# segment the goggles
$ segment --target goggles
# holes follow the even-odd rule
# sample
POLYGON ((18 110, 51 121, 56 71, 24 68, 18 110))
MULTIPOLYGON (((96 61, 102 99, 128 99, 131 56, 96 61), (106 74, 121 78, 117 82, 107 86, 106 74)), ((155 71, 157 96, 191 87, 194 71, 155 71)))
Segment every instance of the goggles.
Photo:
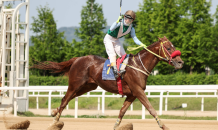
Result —
POLYGON ((133 22, 133 20, 130 16, 126 16, 125 15, 124 20, 128 20, 129 22, 133 22))

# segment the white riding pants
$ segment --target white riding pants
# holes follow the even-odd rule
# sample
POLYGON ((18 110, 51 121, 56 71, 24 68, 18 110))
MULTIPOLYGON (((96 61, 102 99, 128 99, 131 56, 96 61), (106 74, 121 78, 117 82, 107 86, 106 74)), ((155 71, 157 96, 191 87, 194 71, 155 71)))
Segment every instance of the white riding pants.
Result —
POLYGON ((120 57, 121 57, 126 54, 125 50, 124 50, 123 46, 120 42, 119 39, 113 37, 108 34, 107 33, 104 39, 104 43, 106 50, 107 53, 110 59, 111 64, 112 63, 116 63, 116 54, 120 57))

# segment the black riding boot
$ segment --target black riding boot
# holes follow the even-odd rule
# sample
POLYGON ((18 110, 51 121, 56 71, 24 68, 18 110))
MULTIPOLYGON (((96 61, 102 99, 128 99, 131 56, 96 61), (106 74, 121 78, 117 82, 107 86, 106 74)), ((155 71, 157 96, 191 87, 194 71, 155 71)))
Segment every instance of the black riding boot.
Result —
POLYGON ((112 68, 115 78, 117 79, 120 75, 117 69, 117 66, 115 65, 110 67, 112 68))

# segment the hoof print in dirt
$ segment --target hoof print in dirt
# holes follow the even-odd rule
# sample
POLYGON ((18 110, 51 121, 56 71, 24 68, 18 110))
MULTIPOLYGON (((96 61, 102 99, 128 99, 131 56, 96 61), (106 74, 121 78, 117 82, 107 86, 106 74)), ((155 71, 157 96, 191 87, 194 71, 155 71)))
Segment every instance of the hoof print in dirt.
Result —
POLYGON ((116 130, 133 130, 133 124, 131 123, 129 123, 120 127, 116 128, 116 130))
POLYGON ((27 130, 28 126, 29 128, 30 122, 29 120, 25 120, 25 121, 20 122, 7 127, 7 129, 11 129, 16 130, 18 129, 27 130))
POLYGON ((63 128, 64 124, 63 122, 59 121, 55 123, 51 125, 51 126, 46 129, 47 130, 61 130, 63 128))

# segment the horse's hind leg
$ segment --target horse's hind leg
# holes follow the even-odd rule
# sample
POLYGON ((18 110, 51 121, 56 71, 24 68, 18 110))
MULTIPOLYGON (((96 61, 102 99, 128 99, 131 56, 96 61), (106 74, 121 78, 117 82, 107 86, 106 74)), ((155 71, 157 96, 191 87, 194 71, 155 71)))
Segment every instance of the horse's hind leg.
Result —
MULTIPOLYGON (((51 116, 54 117, 56 116, 59 111, 60 114, 59 109, 60 111, 60 107, 58 107, 58 108, 52 111, 51 116)), ((65 96, 62 98, 61 105, 59 106, 63 105, 62 103, 65 101, 63 101, 65 98, 65 96)), ((76 97, 76 95, 73 95, 70 100, 76 97)))
MULTIPOLYGON (((70 100, 74 99, 76 97, 83 95, 85 93, 90 92, 88 91, 95 90, 97 87, 98 86, 94 84, 90 84, 85 86, 83 86, 87 89, 82 89, 77 92, 76 93, 76 94, 71 97, 70 100)), ((54 116, 52 117, 56 116, 60 109, 60 107, 58 107, 58 108, 52 111, 51 116, 54 116)), ((64 101, 63 100, 65 99, 65 95, 62 99, 62 103, 61 104, 60 106, 64 104, 62 104, 64 101)))
POLYGON ((127 97, 121 109, 117 120, 114 126, 114 130, 118 127, 119 127, 120 124, 122 119, 128 108, 131 104, 131 103, 137 98, 133 96, 127 96, 127 97))
POLYGON ((77 89, 73 90, 69 89, 70 88, 69 86, 66 94, 62 99, 61 104, 58 110, 58 112, 55 117, 54 120, 55 122, 58 121, 63 110, 65 108, 69 101, 76 97, 81 95, 92 90, 96 89, 97 87, 97 85, 95 84, 89 84, 81 86, 77 89), (86 89, 81 89, 84 88, 86 89))

